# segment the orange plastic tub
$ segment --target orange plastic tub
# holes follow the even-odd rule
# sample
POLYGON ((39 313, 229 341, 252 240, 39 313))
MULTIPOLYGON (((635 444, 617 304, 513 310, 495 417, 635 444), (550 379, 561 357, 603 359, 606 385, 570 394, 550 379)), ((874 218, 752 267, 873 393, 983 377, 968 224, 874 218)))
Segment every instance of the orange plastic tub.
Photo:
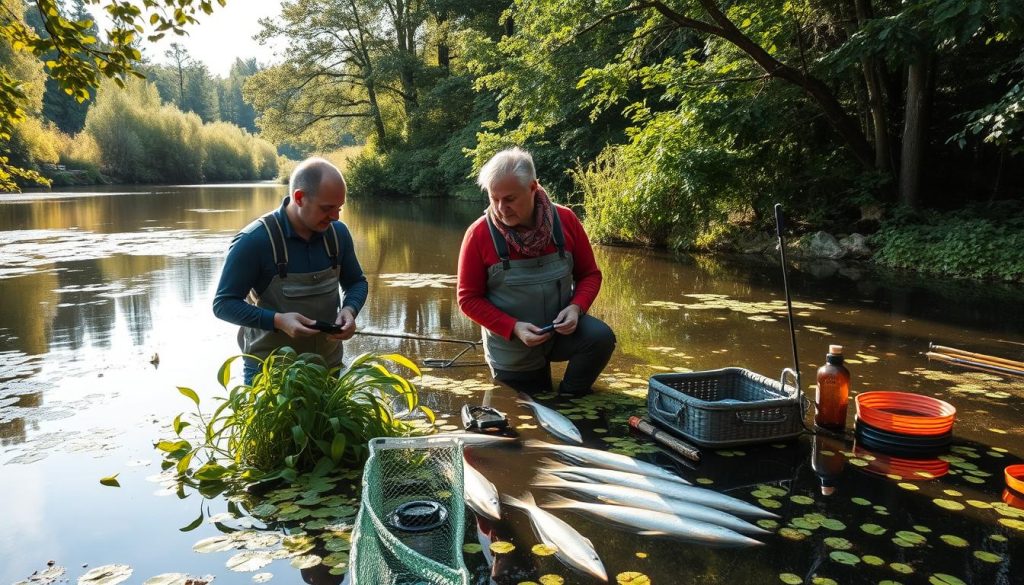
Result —
POLYGON ((873 427, 886 431, 899 434, 920 436, 939 435, 950 432, 955 420, 956 409, 947 402, 931 397, 911 393, 891 391, 872 391, 859 394, 855 397, 857 417, 873 427))
POLYGON ((1006 486, 1021 496, 1024 496, 1024 464, 1008 465, 1004 471, 1006 486))

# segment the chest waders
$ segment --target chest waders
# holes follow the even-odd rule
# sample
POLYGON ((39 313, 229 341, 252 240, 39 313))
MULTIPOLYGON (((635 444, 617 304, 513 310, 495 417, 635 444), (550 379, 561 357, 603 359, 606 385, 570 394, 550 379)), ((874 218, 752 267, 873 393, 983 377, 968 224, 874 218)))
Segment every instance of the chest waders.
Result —
MULTIPOLYGON (((339 290, 340 270, 338 260, 340 244, 333 224, 329 229, 330 234, 324 233, 323 242, 331 261, 331 267, 318 271, 303 273, 289 273, 287 248, 283 230, 276 215, 272 212, 261 217, 260 221, 269 234, 275 262, 278 272, 261 295, 251 289, 247 300, 250 304, 277 312, 297 312, 309 318, 335 323, 340 306, 340 294, 339 290)), ((316 353, 322 356, 329 368, 342 364, 343 351, 342 343, 319 333, 308 337, 293 338, 278 330, 268 331, 258 328, 241 327, 238 336, 238 342, 243 352, 264 359, 278 347, 290 346, 300 353, 316 353)))
MULTIPOLYGON (((553 214, 552 237, 558 251, 535 258, 510 260, 507 242, 488 216, 486 220, 500 262, 488 268, 486 298, 499 309, 521 321, 529 322, 539 326, 547 325, 569 304, 574 291, 572 254, 565 251, 565 240, 557 208, 553 214)), ((527 347, 519 338, 506 339, 483 327, 485 357, 492 368, 509 371, 530 371, 545 367, 553 345, 553 339, 535 347, 527 347)))

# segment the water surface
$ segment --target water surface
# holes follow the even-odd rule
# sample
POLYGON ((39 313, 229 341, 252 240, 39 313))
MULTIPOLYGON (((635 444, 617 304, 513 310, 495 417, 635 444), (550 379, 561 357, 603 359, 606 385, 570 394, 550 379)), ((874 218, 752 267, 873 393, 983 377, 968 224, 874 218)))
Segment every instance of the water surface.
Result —
MULTIPOLYGON (((91 567, 119 563, 132 566, 134 584, 164 572, 215 576, 218 583, 250 583, 254 573, 272 573, 276 582, 335 583, 341 578, 319 571, 301 572, 282 559, 254 572, 233 572, 224 565, 233 552, 195 554, 192 545, 226 528, 208 520, 229 510, 229 502, 161 486, 155 440, 171 437, 170 419, 191 405, 174 388, 188 386, 208 397, 217 393, 216 372, 223 360, 236 353, 235 328, 214 318, 210 307, 224 252, 236 230, 281 201, 279 185, 217 185, 98 189, 0 197, 0 527, 0 583, 17 582, 55 562, 73 582, 91 567), (117 473, 121 488, 103 487, 98 479, 117 473)), ((783 518, 758 550, 721 550, 636 535, 572 513, 558 513, 593 541, 610 574, 641 572, 657 583, 772 583, 787 573, 809 582, 816 576, 842 583, 923 582, 940 573, 971 583, 1011 583, 1011 559, 1022 552, 1020 517, 1000 505, 1003 466, 1020 461, 1024 388, 1019 381, 952 369, 923 358, 929 342, 1017 359, 1024 357, 1024 295, 1016 287, 939 281, 823 262, 803 262, 790 271, 804 391, 813 394, 813 375, 831 342, 845 345, 855 390, 906 390, 943 398, 958 408, 953 450, 912 466, 852 442, 816 443, 810 436, 756 446, 703 450, 704 461, 693 469, 655 452, 640 455, 671 466, 689 480, 774 509, 783 518), (820 475, 836 481, 836 494, 821 496, 820 475)), ((776 258, 681 257, 646 250, 600 247, 595 251, 606 281, 592 312, 615 328, 620 344, 593 397, 584 401, 547 400, 576 419, 588 445, 634 452, 649 444, 627 432, 626 417, 645 414, 647 382, 651 375, 738 366, 775 378, 792 360, 780 270, 776 258)), ((344 211, 371 287, 371 299, 358 321, 363 330, 468 340, 479 339, 479 329, 459 313, 453 292, 456 259, 464 228, 478 216, 485 202, 369 201, 353 193, 344 211)), ((467 542, 501 540, 517 546, 511 554, 495 555, 492 569, 482 553, 467 553, 466 561, 477 582, 515 583, 558 574, 568 583, 591 583, 552 558, 530 554, 536 541, 522 513, 508 508, 502 522, 467 526, 467 542)), ((509 413, 523 437, 551 440, 505 388, 492 385, 477 351, 459 359, 466 366, 427 372, 426 401, 453 425, 462 404, 487 402, 509 413), (476 380, 474 385, 445 384, 444 380, 476 380)), ((470 458, 505 494, 525 492, 541 454, 519 449, 473 449, 470 458)), ((346 354, 399 351, 415 359, 452 357, 459 345, 365 336, 348 343, 346 354)))

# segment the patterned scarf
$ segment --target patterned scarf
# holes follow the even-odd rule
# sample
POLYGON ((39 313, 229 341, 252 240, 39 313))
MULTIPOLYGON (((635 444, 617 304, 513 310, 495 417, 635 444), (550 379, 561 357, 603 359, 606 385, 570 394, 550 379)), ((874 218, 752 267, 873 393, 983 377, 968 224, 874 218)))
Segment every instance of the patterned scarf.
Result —
POLYGON ((511 249, 526 257, 539 257, 551 241, 552 237, 554 206, 543 188, 539 186, 535 192, 535 198, 533 214, 533 228, 522 232, 501 222, 497 217, 492 206, 488 207, 486 211, 489 218, 503 236, 511 249))

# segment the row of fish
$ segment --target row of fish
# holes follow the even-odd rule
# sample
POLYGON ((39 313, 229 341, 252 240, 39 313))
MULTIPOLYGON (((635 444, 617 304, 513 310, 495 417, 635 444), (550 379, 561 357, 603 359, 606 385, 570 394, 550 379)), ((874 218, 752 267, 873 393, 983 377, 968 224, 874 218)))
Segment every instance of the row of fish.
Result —
MULTIPOLYGON (((535 486, 551 489, 566 490, 592 498, 598 502, 578 501, 555 495, 544 503, 545 507, 567 509, 635 530, 639 534, 665 537, 717 547, 753 546, 763 544, 748 535, 760 535, 768 532, 739 517, 772 518, 777 516, 747 502, 704 488, 696 487, 663 468, 628 457, 600 450, 528 440, 524 444, 530 448, 544 450, 572 465, 544 458, 543 467, 534 482, 535 486)), ((501 519, 500 502, 527 512, 536 535, 543 543, 555 549, 555 556, 568 566, 599 579, 607 580, 607 574, 591 542, 571 526, 538 505, 529 491, 519 498, 506 495, 500 497, 494 485, 467 462, 464 466, 466 502, 473 511, 486 518, 501 519)))

